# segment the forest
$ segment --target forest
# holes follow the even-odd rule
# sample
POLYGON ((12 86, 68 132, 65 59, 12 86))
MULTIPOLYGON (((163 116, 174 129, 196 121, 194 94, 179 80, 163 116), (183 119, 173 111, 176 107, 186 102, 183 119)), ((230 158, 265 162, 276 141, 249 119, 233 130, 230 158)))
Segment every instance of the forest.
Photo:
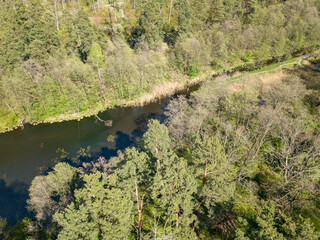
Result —
POLYGON ((172 82, 188 82, 208 72, 199 90, 188 96, 182 95, 172 99, 165 110, 165 122, 151 118, 143 137, 135 139, 134 144, 108 160, 102 156, 94 160, 84 149, 76 157, 62 151, 54 166, 33 179, 28 192, 27 209, 31 215, 12 225, 0 216, 0 239, 8 240, 149 239, 233 239, 238 240, 261 239, 320 240, 320 88, 319 53, 281 69, 262 74, 255 74, 254 70, 268 68, 269 64, 288 61, 307 53, 316 52, 320 45, 320 2, 316 0, 135 0, 128 1, 76 0, 9 0, 0 2, 0 132, 19 126, 21 120, 27 123, 51 122, 76 118, 133 101, 158 86, 172 82))
POLYGON ((118 156, 107 159, 103 157, 94 160, 86 152, 74 157, 63 151, 54 168, 46 174, 35 177, 29 189, 28 210, 33 213, 33 218, 25 218, 12 227, 7 225, 5 219, 0 219, 0 239, 75 239, 234 239, 238 240, 261 239, 302 239, 315 240, 320 238, 320 212, 319 208, 320 180, 320 121, 320 72, 316 68, 296 66, 257 76, 245 77, 239 81, 220 84, 209 79, 195 92, 189 97, 181 95, 170 102, 165 113, 167 117, 164 124, 155 119, 149 120, 148 129, 140 139, 136 139, 134 146, 118 152, 118 156))
POLYGON ((134 102, 144 93, 152 92, 156 86, 162 86, 171 82, 182 82, 187 84, 190 79, 195 78, 201 73, 218 73, 239 70, 252 70, 273 62, 286 60, 302 53, 311 52, 319 46, 320 38, 319 1, 315 0, 183 0, 133 0, 129 1, 85 0, 48 0, 43 1, 31 0, 9 0, 0 2, 0 132, 11 130, 25 123, 53 122, 71 119, 78 119, 109 108, 134 102))

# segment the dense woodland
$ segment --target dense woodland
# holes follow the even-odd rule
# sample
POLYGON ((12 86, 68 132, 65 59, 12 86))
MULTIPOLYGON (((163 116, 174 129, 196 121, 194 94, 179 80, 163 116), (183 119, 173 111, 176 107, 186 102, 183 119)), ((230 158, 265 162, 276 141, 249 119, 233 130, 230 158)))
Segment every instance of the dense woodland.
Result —
MULTIPOLYGON (((23 219, 14 226, 9 226, 5 219, 0 218, 0 239, 54 240, 103 239, 233 239, 241 240, 258 239, 300 239, 311 240, 320 238, 320 111, 320 73, 313 65, 320 59, 318 55, 310 59, 309 67, 297 66, 270 74, 245 76, 235 83, 222 80, 223 76, 205 81, 200 90, 187 97, 181 96, 172 100, 166 109, 166 121, 150 120, 147 131, 134 144, 111 159, 91 159, 90 154, 82 150, 76 158, 63 151, 57 164, 45 174, 35 177, 29 189, 28 209, 33 217, 23 219)), ((285 60, 299 54, 314 51, 320 44, 320 2, 316 0, 152 0, 140 0, 119 2, 71 0, 34 1, 10 0, 0 2, 0 131, 14 126, 22 119, 26 121, 39 121, 60 115, 100 110, 135 98, 164 82, 196 77, 202 71, 230 72, 236 70, 252 70, 272 62, 285 60)))
POLYGON ((105 0, 48 0, 43 1, 31 0, 9 0, 0 2, 0 132, 19 125, 20 121, 37 123, 45 120, 52 121, 83 116, 135 99, 143 93, 151 91, 153 87, 166 82, 196 77, 200 71, 209 70, 219 72, 235 69, 248 70, 262 66, 269 62, 285 60, 296 54, 311 51, 320 44, 320 36, 319 1, 315 0, 154 0, 109 1, 105 0))
POLYGON ((2 239, 59 239, 63 240, 94 239, 235 239, 239 240, 260 239, 302 239, 315 240, 320 238, 320 167, 320 96, 319 71, 298 67, 260 76, 253 76, 231 84, 219 84, 209 80, 189 98, 182 96, 172 100, 165 111, 167 119, 164 125, 157 120, 150 120, 145 134, 131 147, 119 152, 117 156, 107 160, 102 157, 92 160, 85 150, 76 158, 63 151, 60 160, 48 174, 35 177, 29 190, 28 209, 35 215, 31 219, 25 218, 13 227, 7 227, 4 219, 0 221, 0 235, 2 239))

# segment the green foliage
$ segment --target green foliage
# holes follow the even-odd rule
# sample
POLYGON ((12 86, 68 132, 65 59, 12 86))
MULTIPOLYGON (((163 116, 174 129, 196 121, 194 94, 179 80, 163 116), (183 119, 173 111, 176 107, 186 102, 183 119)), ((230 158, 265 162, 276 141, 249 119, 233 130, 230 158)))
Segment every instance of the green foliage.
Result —
POLYGON ((1 2, 0 27, 0 90, 1 94, 0 107, 0 132, 19 126, 22 119, 26 122, 54 121, 88 115, 88 109, 101 110, 108 106, 122 103, 126 100, 134 100, 143 93, 171 78, 194 78, 204 69, 213 68, 220 71, 229 71, 233 69, 248 70, 259 68, 272 61, 280 61, 296 54, 313 50, 319 45, 320 27, 317 1, 308 0, 304 3, 295 1, 268 1, 264 3, 257 1, 237 1, 233 0, 195 1, 184 0, 176 1, 126 1, 122 4, 101 8, 106 2, 78 0, 78 3, 66 1, 57 2, 57 14, 54 10, 53 2, 44 2, 15 0, 1 2), (181 73, 175 73, 176 66, 181 73), (59 24, 59 32, 57 28, 57 20, 59 24), (81 59, 82 65, 76 59, 81 59))
POLYGON ((131 231, 131 225, 133 222, 132 213, 132 207, 129 195, 119 189, 109 187, 106 174, 96 173, 84 177, 85 186, 75 192, 75 200, 62 212, 57 213, 54 217, 62 228, 57 239, 107 239, 128 239, 131 231))
POLYGON ((103 65, 103 56, 101 48, 99 44, 95 43, 94 43, 90 51, 88 57, 89 62, 91 58, 94 62, 96 62, 99 67, 102 67, 103 65))
POLYGON ((197 77, 199 73, 199 68, 197 64, 196 63, 192 63, 192 64, 188 66, 186 71, 187 75, 191 78, 197 77))
POLYGON ((77 47, 81 58, 83 62, 85 62, 92 47, 92 45, 94 37, 94 33, 93 28, 89 20, 86 12, 82 10, 81 10, 77 13, 74 24, 77 40, 77 47))
POLYGON ((159 0, 154 0, 156 1, 147 1, 143 8, 143 12, 141 15, 139 19, 139 23, 141 30, 139 30, 143 32, 143 38, 141 39, 145 40, 148 45, 149 49, 156 49, 160 44, 163 36, 162 27, 163 29, 163 24, 160 13, 161 9, 161 5, 159 0))
POLYGON ((7 225, 7 223, 6 219, 0 217, 0 237, 4 238, 5 233, 7 225))
POLYGON ((148 131, 144 134, 142 139, 143 141, 143 146, 145 150, 149 155, 150 156, 160 162, 168 157, 171 144, 171 141, 169 137, 169 133, 167 127, 159 122, 158 120, 151 120, 148 124, 148 131))
POLYGON ((29 190, 29 194, 30 198, 28 201, 28 206, 29 210, 33 211, 38 221, 42 221, 51 220, 54 213, 55 213, 61 209, 65 208, 67 204, 71 201, 74 188, 76 174, 76 170, 72 167, 66 163, 58 163, 50 173, 46 176, 37 176, 32 182, 29 190))
MULTIPOLYGON (((279 77, 267 85, 268 77, 250 84, 245 74, 229 78, 229 83, 241 79, 241 83, 228 88, 211 81, 189 99, 181 98, 169 105, 167 126, 154 119, 149 122, 147 131, 136 146, 119 153, 116 170, 99 167, 95 173, 74 168, 66 163, 59 163, 45 176, 37 176, 32 182, 29 192, 28 209, 35 213, 35 220, 24 219, 8 232, 3 220, 0 221, 0 236, 12 239, 24 239, 28 237, 68 239, 149 239, 153 238, 172 239, 319 239, 319 223, 316 210, 311 215, 310 210, 318 208, 319 174, 319 98, 318 75, 301 70, 298 77, 288 71, 289 78, 279 77)), ((60 119, 72 114, 85 115, 90 109, 101 110, 108 106, 134 100, 142 94, 169 79, 194 78, 204 69, 225 71, 258 69, 254 73, 277 69, 281 65, 295 63, 297 54, 313 50, 319 45, 320 35, 319 3, 313 0, 299 1, 237 1, 233 0, 127 1, 97 9, 107 2, 79 1, 79 6, 73 2, 58 1, 57 19, 54 13, 52 3, 15 0, 0 2, 0 132, 18 124, 22 119, 28 122, 60 119), (265 67, 261 67, 275 61, 284 61, 265 67), (55 27, 58 19, 60 30, 55 27)), ((88 158, 88 149, 80 149, 73 161, 79 164, 79 158, 88 158)), ((62 148, 61 154, 64 159, 71 158, 62 148)))
MULTIPOLYGON (((156 120, 149 120, 147 131, 134 147, 126 149, 108 162, 100 157, 97 162, 84 163, 83 167, 76 169, 65 163, 58 163, 47 176, 38 176, 32 181, 28 203, 29 209, 35 212, 36 222, 28 222, 21 227, 19 223, 15 228, 22 228, 16 233, 6 229, 3 233, 7 236, 33 235, 39 238, 66 239, 148 239, 152 238, 175 239, 193 239, 197 238, 216 239, 319 239, 318 203, 319 176, 319 149, 318 115, 309 114, 307 107, 302 101, 309 92, 296 75, 301 71, 292 72, 288 70, 286 75, 275 76, 271 75, 248 79, 250 87, 229 88, 210 82, 189 98, 181 97, 169 104, 166 114, 169 118, 165 125, 156 120), (275 85, 272 78, 277 80, 275 85), (271 81, 266 83, 263 79, 271 81)), ((70 156, 61 148, 62 159, 70 159, 70 156)), ((87 151, 81 148, 77 155, 87 157, 87 151)), ((81 83, 81 74, 79 73, 73 80, 81 83)))
POLYGON ((12 228, 10 230, 5 237, 8 237, 3 239, 21 240, 23 240, 27 239, 31 237, 31 233, 29 231, 28 227, 30 226, 31 222, 32 221, 28 218, 25 218, 20 221, 12 228))

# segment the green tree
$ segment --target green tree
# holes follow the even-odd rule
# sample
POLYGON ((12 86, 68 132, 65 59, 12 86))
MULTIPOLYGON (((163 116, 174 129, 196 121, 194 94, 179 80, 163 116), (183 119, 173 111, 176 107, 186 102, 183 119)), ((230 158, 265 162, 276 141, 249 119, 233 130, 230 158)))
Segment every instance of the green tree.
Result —
POLYGON ((75 168, 66 163, 58 163, 53 169, 47 176, 38 176, 34 178, 29 189, 29 193, 30 199, 26 202, 28 202, 28 209, 34 212, 36 217, 38 221, 44 221, 48 220, 51 221, 52 215, 57 211, 61 210, 69 204, 72 199, 72 194, 75 187, 76 172, 75 168))
POLYGON ((157 166, 159 167, 162 161, 166 159, 168 157, 171 145, 171 141, 169 135, 169 133, 167 127, 163 124, 159 124, 161 123, 157 120, 150 120, 148 124, 148 131, 144 134, 142 139, 143 143, 143 148, 146 153, 153 159, 157 162, 157 166))
POLYGON ((76 35, 72 34, 72 35, 77 37, 77 45, 78 51, 83 62, 85 62, 92 47, 92 45, 94 38, 94 31, 87 14, 84 10, 80 10, 77 14, 74 20, 75 30, 76 35))
POLYGON ((27 10, 25 5, 22 0, 16 0, 14 9, 8 2, 3 3, 3 9, 1 9, 1 23, 0 30, 1 28, 0 41, 1 46, 0 48, 1 54, 0 58, 3 65, 7 66, 12 67, 16 64, 26 59, 27 37, 25 26, 27 19, 27 10))
POLYGON ((178 17, 178 30, 180 34, 186 34, 190 32, 191 30, 191 19, 192 15, 191 8, 190 4, 188 0, 179 0, 181 1, 176 1, 174 4, 178 17))
POLYGON ((6 219, 0 217, 0 237, 4 238, 7 226, 7 222, 6 219))
POLYGON ((213 211, 216 205, 230 200, 233 196, 235 191, 235 184, 234 180, 235 172, 234 166, 228 161, 228 158, 220 141, 217 136, 213 136, 205 134, 201 137, 199 136, 195 139, 193 148, 191 151, 191 157, 194 174, 201 182, 201 186, 198 193, 198 204, 196 210, 200 212, 205 211, 209 222, 215 219, 216 213, 213 211))
POLYGON ((141 239, 142 235, 143 215, 145 210, 145 201, 148 196, 148 192, 152 182, 152 168, 147 154, 143 152, 139 152, 135 147, 130 149, 126 149, 124 157, 126 164, 122 168, 115 172, 117 179, 117 186, 119 187, 131 195, 131 200, 134 205, 134 214, 137 219, 137 228, 138 238, 141 239))
POLYGON ((189 168, 185 159, 177 157, 174 153, 170 157, 168 156, 163 162, 160 168, 158 169, 154 179, 154 183, 152 187, 152 195, 155 200, 156 204, 160 206, 164 210, 163 222, 166 222, 170 226, 174 226, 166 230, 169 232, 164 232, 164 236, 169 233, 173 234, 174 239, 190 239, 195 238, 195 234, 192 228, 192 224, 194 224, 197 219, 194 213, 196 207, 196 203, 194 197, 197 190, 197 181, 191 173, 191 169, 189 168))
POLYGON ((192 27, 193 31, 199 31, 205 29, 205 22, 207 21, 208 17, 208 13, 205 0, 193 0, 191 6, 192 9, 191 14, 192 15, 191 18, 192 27))
POLYGON ((155 0, 153 1, 149 1, 145 3, 143 10, 143 12, 139 18, 139 23, 141 30, 143 34, 142 36, 148 45, 150 49, 156 49, 160 44, 163 38, 163 22, 161 16, 161 4, 160 0, 155 0))
POLYGON ((58 239, 68 239, 72 240, 81 239, 129 239, 131 232, 131 225, 133 224, 132 205, 130 195, 119 189, 111 187, 108 182, 108 176, 104 173, 99 172, 94 174, 85 175, 83 179, 85 183, 84 187, 75 191, 75 200, 70 204, 64 210, 57 213, 54 217, 62 228, 58 235, 58 239))
POLYGON ((88 61, 90 61, 90 59, 97 65, 99 66, 97 67, 102 67, 103 65, 103 55, 100 45, 98 43, 94 43, 89 53, 88 57, 88 61))
POLYGON ((210 12, 209 16, 210 20, 214 22, 218 22, 218 23, 223 21, 225 17, 225 9, 223 4, 223 0, 213 0, 210 7, 210 12))

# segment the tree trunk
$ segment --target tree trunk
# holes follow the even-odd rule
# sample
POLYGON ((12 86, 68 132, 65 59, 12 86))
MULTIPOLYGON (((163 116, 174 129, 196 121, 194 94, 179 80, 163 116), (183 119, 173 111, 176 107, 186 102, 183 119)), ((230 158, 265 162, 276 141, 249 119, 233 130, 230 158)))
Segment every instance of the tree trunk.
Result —
POLYGON ((54 4, 55 16, 57 29, 59 32, 59 25, 58 12, 58 8, 57 3, 58 5, 58 0, 53 0, 54 4))
POLYGON ((135 182, 136 198, 137 203, 138 217, 138 227, 139 239, 142 239, 141 233, 142 225, 142 216, 143 204, 145 193, 143 194, 141 199, 141 203, 139 205, 139 195, 138 188, 137 179, 135 176, 135 182))
POLYGON ((110 20, 110 24, 112 35, 113 38, 114 32, 112 21, 112 17, 110 8, 108 8, 109 16, 110 20))
POLYGON ((179 227, 179 212, 177 212, 176 215, 177 216, 176 223, 176 227, 179 227))
POLYGON ((206 161, 206 166, 205 167, 203 180, 202 185, 203 187, 205 184, 207 179, 208 169, 208 161, 206 161))
POLYGON ((170 26, 171 18, 172 8, 173 4, 173 0, 171 0, 170 5, 169 18, 168 22, 170 26))

